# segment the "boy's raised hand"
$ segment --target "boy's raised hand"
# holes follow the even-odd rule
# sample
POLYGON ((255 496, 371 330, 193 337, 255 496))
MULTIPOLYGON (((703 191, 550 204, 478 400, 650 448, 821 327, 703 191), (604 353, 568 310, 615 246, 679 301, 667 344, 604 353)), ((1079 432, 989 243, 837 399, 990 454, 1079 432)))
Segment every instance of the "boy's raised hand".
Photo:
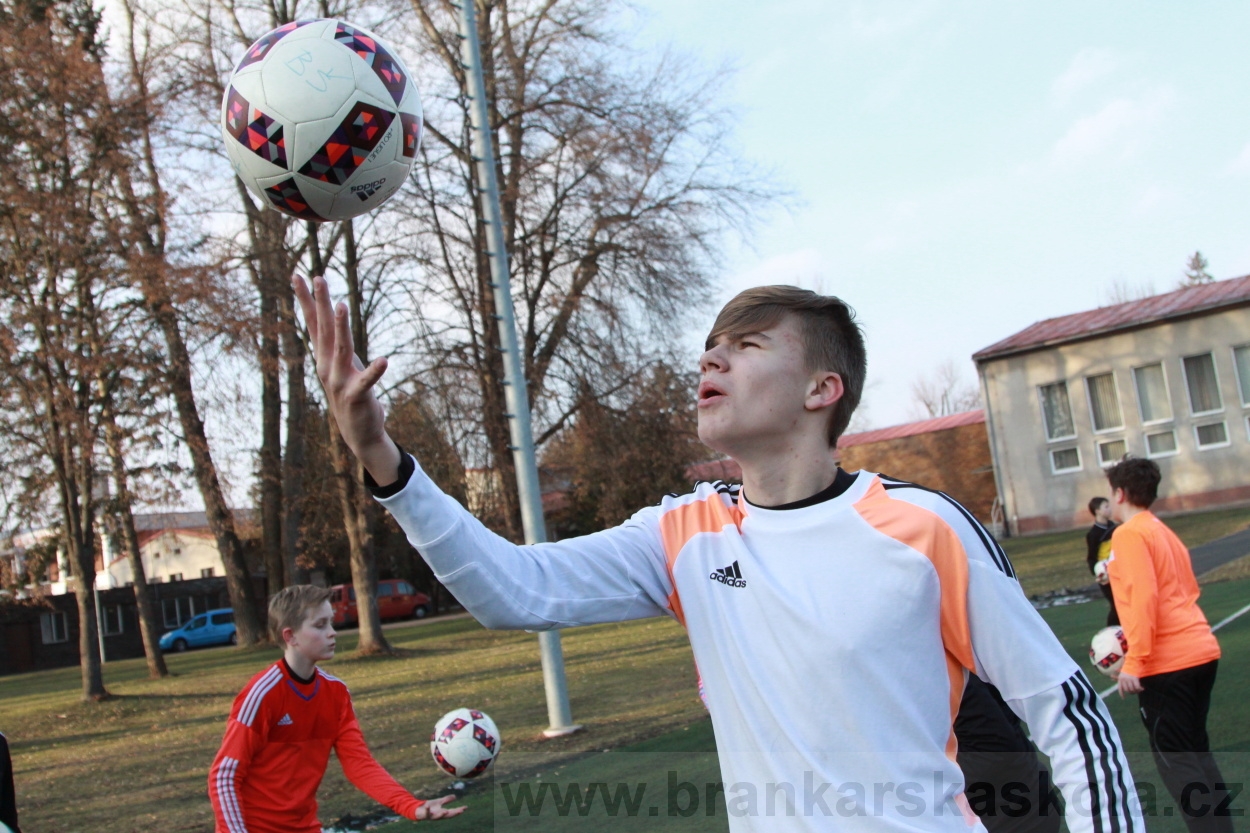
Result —
POLYGON ((453 795, 449 795, 427 801, 416 810, 416 820, 438 820, 453 817, 465 811, 467 806, 460 806, 452 808, 447 808, 443 806, 457 797, 453 795))
POLYGON ((323 276, 313 277, 311 291, 303 276, 296 275, 293 280, 294 290, 302 311, 312 348, 317 374, 326 393, 328 406, 346 443, 379 485, 388 485, 398 479, 400 452, 385 430, 385 411, 372 390, 387 369, 387 359, 378 357, 366 367, 355 354, 345 305, 341 302, 335 307, 331 304, 328 286, 323 276))

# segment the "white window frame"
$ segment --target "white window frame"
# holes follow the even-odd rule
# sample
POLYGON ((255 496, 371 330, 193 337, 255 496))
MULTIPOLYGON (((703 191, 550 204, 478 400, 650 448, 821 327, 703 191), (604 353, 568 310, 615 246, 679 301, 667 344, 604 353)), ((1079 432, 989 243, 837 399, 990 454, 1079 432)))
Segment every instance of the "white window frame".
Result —
POLYGON ((1241 349, 1250 350, 1250 344, 1233 345, 1230 349, 1230 356, 1234 370, 1234 375, 1237 380, 1238 386, 1238 392, 1242 407, 1246 409, 1250 409, 1250 378, 1242 379, 1239 371, 1239 367, 1236 360, 1236 350, 1241 349))
POLYGON ((1051 448, 1047 449, 1052 474, 1057 475, 1076 473, 1083 470, 1083 462, 1079 446, 1070 446, 1063 448, 1051 448), (1074 467, 1061 469, 1055 469, 1055 461, 1054 454, 1057 452, 1066 451, 1069 450, 1076 451, 1078 464, 1074 467))
POLYGON ((1118 385, 1114 371, 1107 371, 1084 376, 1084 386, 1091 427, 1095 435, 1104 435, 1116 432, 1121 432, 1125 429, 1124 412, 1118 390, 1118 385), (1090 386, 1091 379, 1110 375, 1118 409, 1120 413, 1120 424, 1101 429, 1097 428, 1090 386))
POLYGON ((1170 428, 1164 430, 1148 432, 1144 435, 1145 449, 1147 457, 1153 459, 1175 456, 1180 453, 1179 442, 1177 437, 1175 428, 1170 428), (1174 444, 1174 450, 1160 453, 1152 453, 1150 448, 1149 437, 1154 435, 1168 433, 1173 436, 1174 444))
POLYGON ((1067 389, 1067 379, 1050 383, 1037 385, 1038 404, 1043 424, 1043 432, 1047 439, 1048 444, 1052 443, 1069 442, 1077 437, 1075 421, 1073 417, 1070 393, 1067 389), (1063 385, 1068 396, 1069 419, 1072 424, 1073 432, 1068 435, 1053 437, 1049 436, 1050 427, 1047 422, 1046 415, 1045 400, 1042 389, 1056 385, 1063 385))
POLYGON ((1187 403, 1189 407, 1190 415, 1194 417, 1202 417, 1225 412, 1225 407, 1223 400, 1222 384, 1218 368, 1218 364, 1215 360, 1215 354, 1212 349, 1202 353, 1192 354, 1181 357, 1181 367, 1184 380, 1187 403), (1215 377, 1217 395, 1220 401, 1220 408, 1199 412, 1194 411, 1185 362, 1189 358, 1196 358, 1208 354, 1212 360, 1212 367, 1215 377))
POLYGON ((66 614, 59 610, 40 614, 41 637, 43 645, 58 644, 68 642, 68 626, 66 614), (60 632, 58 639, 57 629, 58 623, 60 632))
POLYGON ((1109 462, 1103 460, 1102 447, 1114 443, 1124 443, 1125 454, 1129 453, 1127 438, 1123 436, 1118 437, 1105 437, 1095 441, 1095 446, 1096 458, 1103 469, 1109 468, 1119 462, 1119 459, 1113 460, 1109 462))
POLYGON ((1194 425, 1194 434, 1196 447, 1201 451, 1213 450, 1228 447, 1231 443, 1231 436, 1229 432, 1226 420, 1218 420, 1194 425), (1198 434, 1198 428, 1211 426, 1218 424, 1224 425, 1225 441, 1221 443, 1203 445, 1200 440, 1198 434))
POLYGON ((1130 371, 1132 376, 1134 392, 1137 403, 1139 419, 1143 426, 1161 425, 1175 422, 1175 410, 1171 399, 1170 384, 1164 361, 1158 361, 1132 367, 1130 371), (1137 381, 1137 370, 1158 365, 1163 377, 1165 396, 1171 416, 1166 418, 1147 421, 1144 416, 1141 393, 1137 381))
POLYGON ((123 609, 121 605, 105 605, 102 610, 103 636, 111 636, 122 635, 124 632, 124 620, 123 609))

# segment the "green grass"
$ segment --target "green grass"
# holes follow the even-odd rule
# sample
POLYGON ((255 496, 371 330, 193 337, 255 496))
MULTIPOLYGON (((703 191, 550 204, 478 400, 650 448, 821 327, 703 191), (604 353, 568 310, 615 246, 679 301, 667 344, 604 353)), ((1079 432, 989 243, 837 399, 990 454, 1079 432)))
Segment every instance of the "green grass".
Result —
MULTIPOLYGON (((439 833, 466 833, 485 829, 569 833, 597 825, 612 831, 663 829, 717 832, 728 830, 722 799, 713 818, 706 815, 705 784, 719 780, 715 746, 709 721, 703 720, 664 735, 626 748, 565 761, 549 769, 527 775, 532 795, 545 781, 559 787, 567 799, 567 788, 574 783, 584 790, 593 782, 607 783, 615 793, 615 784, 646 785, 638 816, 627 817, 623 803, 614 817, 606 814, 601 799, 591 803, 588 817, 579 816, 575 802, 568 805, 562 818, 549 794, 544 813, 535 818, 524 811, 511 814, 501 789, 505 781, 515 802, 518 787, 514 776, 497 777, 496 782, 477 785, 462 800, 470 809, 459 818, 439 823, 439 833), (689 818, 669 815, 670 806, 689 808, 689 791, 683 793, 675 806, 669 803, 669 772, 675 770, 677 783, 687 782, 699 787, 700 805, 689 818), (647 814, 650 806, 658 807, 658 817, 647 814)), ((1223 654, 1208 725, 1215 754, 1227 781, 1243 784, 1250 780, 1250 702, 1243 694, 1250 682, 1250 617, 1249 613, 1218 632, 1223 654)), ((1155 814, 1146 819, 1150 833, 1188 833, 1180 818, 1161 814, 1171 800, 1161 784, 1133 698, 1122 699, 1114 692, 1106 701, 1117 726, 1134 776, 1139 784, 1150 784, 1156 794, 1155 814)), ((1072 657, 1089 672, 1090 679, 1101 692, 1111 683, 1088 665, 1088 639, 1104 624, 1105 610, 1101 604, 1093 603, 1048 609, 1042 614, 1072 657)), ((1231 581, 1205 587, 1201 603, 1212 625, 1250 602, 1250 580, 1231 581)), ((390 833, 413 833, 418 826, 404 822, 385 828, 390 833)), ((1250 803, 1243 795, 1234 805, 1244 809, 1250 803)))
MULTIPOLYGON (((421 795, 435 795, 450 784, 429 759, 428 734, 436 719, 454 706, 475 705, 489 712, 505 732, 505 747, 497 765, 496 780, 648 782, 663 793, 669 769, 695 784, 718 780, 714 744, 696 689, 689 646, 682 628, 666 618, 565 631, 564 645, 574 717, 589 727, 573 737, 547 741, 540 736, 547 723, 535 636, 486 631, 468 619, 399 627, 387 634, 404 655, 391 658, 351 659, 355 634, 340 635, 340 657, 327 667, 351 685, 364 732, 377 757, 404 785, 421 795)), ((209 831, 212 827, 205 781, 233 698, 251 676, 276 658, 277 650, 212 649, 167 657, 174 677, 149 681, 143 659, 107 663, 104 678, 115 699, 92 705, 80 703, 77 667, 0 678, 0 725, 12 744, 22 827, 42 833, 148 831, 209 831)), ((1250 681, 1250 614, 1219 634, 1225 652, 1210 719, 1211 735, 1228 781, 1250 781, 1250 701, 1242 695, 1250 681)), ((587 821, 574 812, 558 824, 544 816, 541 828, 503 813, 487 783, 465 796, 471 810, 458 820, 440 823, 440 831, 499 829, 585 830, 587 821)), ((1085 666, 1087 638, 1101 625, 1106 609, 1096 603, 1047 610, 1044 615, 1066 647, 1085 666)), ((376 809, 332 764, 318 796, 324 821, 376 809)), ((1113 696, 1109 702, 1139 779, 1157 778, 1133 705, 1113 696)), ((1205 585, 1202 605, 1213 623, 1250 601, 1250 578, 1205 585)), ((1189 540, 1244 523, 1232 514, 1209 513, 1190 528, 1175 524, 1189 540)), ((723 815, 671 819, 664 813, 647 824, 672 823, 684 830, 723 830, 723 815)), ((1182 833, 1178 820, 1159 818, 1150 830, 1182 833)), ((403 823, 386 828, 396 833, 412 829, 403 823)))
MULTIPOLYGON (((1084 538, 1087 527, 1078 530, 1006 539, 1001 541, 1027 594, 1032 595, 1064 588, 1080 588, 1093 583, 1086 562, 1086 546, 1084 538)), ((1190 548, 1250 527, 1250 506, 1185 514, 1166 518, 1166 522, 1190 548)))
MULTIPOLYGON (((573 715, 590 728, 565 739, 545 740, 540 733, 547 724, 536 637, 524 633, 490 632, 468 619, 388 629, 388 638, 407 655, 397 658, 335 659, 326 668, 350 684, 364 734, 378 759, 400 782, 420 795, 433 794, 450 783, 429 758, 428 736, 437 718, 454 707, 473 705, 488 711, 503 729, 506 745, 498 764, 500 776, 533 771, 549 762, 630 743, 703 718, 688 642, 680 625, 664 618, 566 631, 564 645, 573 715)), ((80 680, 77 667, 0 678, 0 723, 12 746, 22 828, 41 833, 118 833, 122 831, 211 831, 211 809, 206 797, 207 770, 219 745, 233 698, 252 675, 277 658, 276 649, 245 651, 222 648, 167 656, 174 677, 149 681, 143 659, 107 663, 104 680, 115 698, 100 704, 79 703, 80 680)), ((350 785, 333 762, 319 792, 322 819, 330 820, 375 806, 350 785)), ((355 649, 355 633, 340 635, 340 657, 355 649)))

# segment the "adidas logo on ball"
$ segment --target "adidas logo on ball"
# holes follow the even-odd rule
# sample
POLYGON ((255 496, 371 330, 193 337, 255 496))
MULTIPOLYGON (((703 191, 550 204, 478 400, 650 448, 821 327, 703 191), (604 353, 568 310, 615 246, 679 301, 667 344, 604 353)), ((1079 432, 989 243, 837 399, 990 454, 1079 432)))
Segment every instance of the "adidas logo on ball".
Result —
POLYGON ((352 186, 350 190, 354 194, 358 196, 362 202, 373 196, 387 180, 384 177, 375 181, 363 184, 352 186))

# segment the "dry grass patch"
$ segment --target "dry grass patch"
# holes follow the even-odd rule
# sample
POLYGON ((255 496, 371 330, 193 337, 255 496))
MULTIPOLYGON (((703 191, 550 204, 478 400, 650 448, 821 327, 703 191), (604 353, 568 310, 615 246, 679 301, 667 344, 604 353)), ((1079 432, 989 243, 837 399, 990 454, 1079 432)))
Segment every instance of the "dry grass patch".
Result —
MULTIPOLYGON (((498 766, 501 777, 598 749, 612 748, 689 724, 703 717, 688 642, 680 626, 667 618, 564 631, 565 656, 574 718, 588 729, 571 737, 548 741, 540 733, 548 725, 535 635, 486 631, 469 619, 392 629, 386 634, 405 656, 352 659, 355 634, 340 635, 341 658, 326 667, 350 685, 365 736, 380 761, 407 787, 420 794, 444 789, 450 781, 434 766, 428 751, 429 734, 437 718, 456 706, 477 706, 491 713, 506 738, 498 766)), ((207 771, 220 742, 232 699, 252 675, 277 658, 277 650, 212 649, 168 656, 174 677, 148 681, 142 659, 107 664, 104 678, 115 699, 99 704, 80 704, 78 668, 0 678, 0 723, 12 744, 22 827, 44 833, 148 831, 212 831, 211 809, 206 794, 207 771)), ((324 822, 374 807, 372 800, 356 791, 333 762, 318 794, 324 822)))

